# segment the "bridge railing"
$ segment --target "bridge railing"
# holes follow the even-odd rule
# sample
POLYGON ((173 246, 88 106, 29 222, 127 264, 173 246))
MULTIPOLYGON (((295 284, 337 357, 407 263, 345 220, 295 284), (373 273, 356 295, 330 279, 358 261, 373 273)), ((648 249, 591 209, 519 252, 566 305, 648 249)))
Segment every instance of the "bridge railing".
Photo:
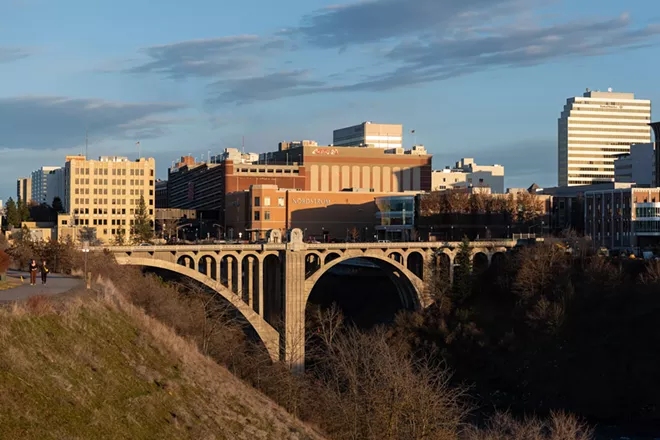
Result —
MULTIPOLYGON (((275 251, 287 249, 287 243, 277 244, 271 243, 263 244, 220 244, 198 245, 161 245, 111 246, 97 246, 89 249, 96 251, 108 250, 114 252, 184 252, 192 250, 199 251, 275 251)), ((304 243, 303 248, 310 250, 330 250, 335 249, 339 250, 356 249, 417 249, 440 248, 455 248, 461 245, 461 241, 443 241, 421 242, 372 242, 350 243, 304 243)), ((507 239, 480 240, 470 242, 470 247, 486 248, 491 247, 515 247, 521 242, 535 237, 520 237, 507 239)), ((543 240, 536 238, 537 241, 543 240)))

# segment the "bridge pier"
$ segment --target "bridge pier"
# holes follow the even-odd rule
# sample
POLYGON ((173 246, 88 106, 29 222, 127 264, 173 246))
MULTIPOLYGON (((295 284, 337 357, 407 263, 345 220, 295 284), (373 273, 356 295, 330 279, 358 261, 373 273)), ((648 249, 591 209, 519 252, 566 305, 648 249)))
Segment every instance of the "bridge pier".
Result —
POLYGON ((284 342, 283 346, 284 352, 284 359, 295 374, 304 372, 305 348, 305 311, 306 307, 305 288, 305 253, 300 251, 287 249, 285 256, 284 313, 284 342))

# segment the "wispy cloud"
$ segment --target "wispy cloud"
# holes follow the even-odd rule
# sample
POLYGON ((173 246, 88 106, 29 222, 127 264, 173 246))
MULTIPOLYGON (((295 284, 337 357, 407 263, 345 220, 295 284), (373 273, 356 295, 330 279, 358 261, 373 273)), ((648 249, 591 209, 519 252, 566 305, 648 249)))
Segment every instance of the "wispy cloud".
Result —
POLYGON ((26 48, 14 47, 8 47, 0 46, 0 64, 19 60, 27 57, 33 54, 32 50, 26 48))
POLYGON ((216 77, 244 73, 259 65, 260 57, 266 56, 271 52, 291 47, 291 43, 281 39, 265 40, 259 36, 251 35, 238 35, 209 39, 191 40, 168 44, 149 47, 142 51, 151 61, 127 69, 126 72, 135 74, 154 73, 163 75, 172 79, 182 79, 192 77, 216 77))
POLYGON ((327 92, 384 91, 425 83, 435 82, 494 69, 527 67, 551 63, 574 57, 591 57, 656 45, 660 40, 660 24, 638 25, 625 13, 617 17, 564 20, 554 17, 550 23, 541 13, 544 2, 536 0, 363 0, 317 10, 289 28, 268 36, 247 35, 188 41, 151 47, 144 50, 150 61, 126 70, 131 73, 158 74, 174 79, 194 77, 206 78, 209 82, 207 103, 216 106, 267 101, 327 92), (338 60, 334 68, 317 70, 304 61, 297 70, 287 60, 298 48, 338 60), (359 57, 347 53, 352 49, 359 50, 359 57), (351 57, 348 63, 341 62, 344 57, 351 57))
POLYGON ((0 134, 0 148, 16 148, 49 149, 69 147, 79 144, 86 129, 93 133, 96 139, 111 139, 160 137, 167 132, 167 126, 171 121, 163 116, 184 108, 181 104, 171 103, 135 103, 113 102, 95 99, 81 99, 41 96, 31 97, 0 98, 0 134))

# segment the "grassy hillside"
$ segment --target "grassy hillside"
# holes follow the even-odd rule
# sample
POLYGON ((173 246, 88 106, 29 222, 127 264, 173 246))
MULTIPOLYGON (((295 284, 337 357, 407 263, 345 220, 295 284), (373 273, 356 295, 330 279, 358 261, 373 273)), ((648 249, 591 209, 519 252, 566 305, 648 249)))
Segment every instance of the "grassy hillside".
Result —
POLYGON ((200 354, 194 346, 128 303, 119 295, 107 294, 100 298, 76 297, 50 302, 42 298, 33 298, 27 303, 0 310, 0 438, 71 439, 166 439, 174 438, 207 439, 316 439, 320 437, 271 401, 234 377, 227 370, 200 354))

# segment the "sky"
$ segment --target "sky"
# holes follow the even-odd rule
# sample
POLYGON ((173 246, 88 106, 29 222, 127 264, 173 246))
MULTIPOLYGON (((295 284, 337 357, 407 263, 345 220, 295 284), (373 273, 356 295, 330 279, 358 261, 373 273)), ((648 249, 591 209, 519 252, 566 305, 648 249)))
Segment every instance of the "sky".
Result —
POLYGON ((638 97, 660 102, 659 76, 660 8, 657 0, 383 0, 241 0, 187 0, 110 0, 0 0, 0 200, 15 196, 17 179, 42 166, 63 165, 65 155, 83 152, 88 135, 88 156, 121 155, 137 158, 136 142, 140 141, 142 155, 156 158, 158 178, 166 178, 168 166, 179 156, 191 154, 199 160, 233 146, 253 152, 273 151, 282 140, 314 139, 321 144, 332 143, 332 130, 366 121, 403 124, 405 146, 421 142, 434 156, 434 168, 443 168, 464 157, 475 157, 478 164, 504 164, 507 187, 554 186, 557 182, 557 119, 568 96, 580 96, 586 89, 634 92, 638 97))

